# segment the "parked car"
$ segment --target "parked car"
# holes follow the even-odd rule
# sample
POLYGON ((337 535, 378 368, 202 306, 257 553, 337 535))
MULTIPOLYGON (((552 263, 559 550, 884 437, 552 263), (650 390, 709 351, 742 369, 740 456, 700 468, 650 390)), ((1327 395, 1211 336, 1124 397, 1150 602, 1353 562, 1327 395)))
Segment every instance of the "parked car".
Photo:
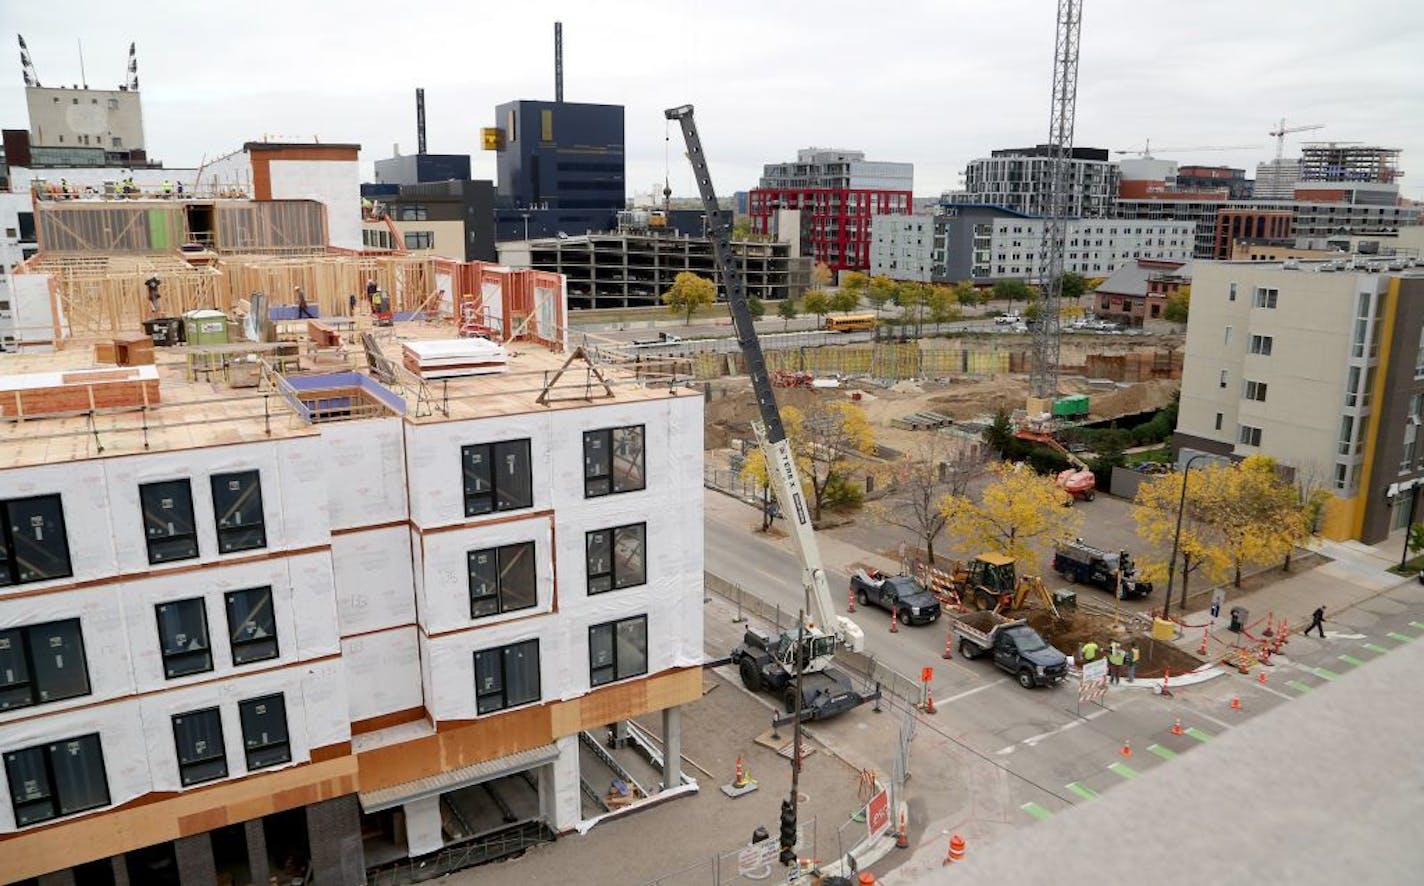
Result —
POLYGON ((995 323, 1001 325, 1006 325, 1022 323, 1022 317, 1015 312, 1009 311, 994 318, 995 323))
POLYGON ((892 611, 902 624, 931 624, 939 618, 941 611, 939 600, 909 575, 888 576, 877 570, 858 570, 851 578, 851 588, 859 604, 877 606, 887 611, 892 611))

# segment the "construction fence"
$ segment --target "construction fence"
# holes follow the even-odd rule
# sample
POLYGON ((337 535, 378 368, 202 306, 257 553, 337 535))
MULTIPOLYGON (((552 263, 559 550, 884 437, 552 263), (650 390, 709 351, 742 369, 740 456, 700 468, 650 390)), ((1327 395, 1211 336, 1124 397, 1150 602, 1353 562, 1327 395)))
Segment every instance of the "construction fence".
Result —
MULTIPOLYGON (((764 352, 768 371, 808 372, 822 376, 866 376, 878 379, 893 380, 971 375, 990 376, 1010 372, 1015 352, 992 344, 954 347, 925 347, 916 342, 898 343, 863 343, 770 350, 764 352)), ((741 354, 698 353, 690 355, 693 375, 700 380, 746 374, 745 365, 741 354)))
MULTIPOLYGON (((729 886, 743 884, 787 881, 788 868, 782 866, 777 859, 779 847, 774 831, 769 839, 755 844, 750 843, 715 855, 706 860, 648 882, 645 886, 729 886)), ((799 823, 796 851, 799 858, 818 859, 820 846, 817 817, 808 817, 799 823)), ((841 836, 838 830, 836 835, 838 843, 841 836)), ((845 847, 847 851, 853 843, 845 847)))

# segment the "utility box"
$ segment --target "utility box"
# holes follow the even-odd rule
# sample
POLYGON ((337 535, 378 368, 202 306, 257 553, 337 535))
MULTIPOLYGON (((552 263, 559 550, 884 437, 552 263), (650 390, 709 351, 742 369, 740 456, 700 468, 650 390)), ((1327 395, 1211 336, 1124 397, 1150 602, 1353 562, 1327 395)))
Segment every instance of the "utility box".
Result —
POLYGON ((193 346, 228 344, 228 318, 221 312, 213 309, 189 311, 183 316, 186 342, 193 346))
POLYGON ((1076 609, 1077 605, 1076 592, 1070 589, 1064 588, 1053 591, 1053 599, 1056 607, 1066 609, 1076 609))

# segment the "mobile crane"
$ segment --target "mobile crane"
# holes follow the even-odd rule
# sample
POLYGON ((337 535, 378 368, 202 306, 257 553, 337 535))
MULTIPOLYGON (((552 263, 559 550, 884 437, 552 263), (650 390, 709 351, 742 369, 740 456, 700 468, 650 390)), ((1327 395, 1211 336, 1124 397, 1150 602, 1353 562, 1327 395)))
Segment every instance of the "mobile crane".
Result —
POLYGON ((839 645, 858 652, 864 647, 864 632, 855 622, 836 612, 792 450, 775 401, 774 391, 756 333, 742 274, 731 252, 729 227, 720 210, 690 104, 665 110, 665 118, 680 125, 705 212, 714 261, 723 282, 738 343, 746 362, 761 419, 753 423, 779 509, 789 523, 801 563, 805 602, 803 624, 776 637, 751 628, 731 654, 745 686, 751 691, 768 691, 781 697, 789 714, 798 709, 797 686, 801 685, 799 704, 802 720, 826 719, 878 697, 878 689, 869 695, 858 692, 849 677, 833 666, 833 656, 839 645))
POLYGON ((1093 501, 1095 494, 1096 479, 1088 464, 1059 442, 1053 434, 1030 428, 1015 432, 1016 438, 1045 445, 1059 452, 1069 461, 1072 467, 1059 473, 1056 478, 1057 485, 1070 495, 1072 500, 1093 501))

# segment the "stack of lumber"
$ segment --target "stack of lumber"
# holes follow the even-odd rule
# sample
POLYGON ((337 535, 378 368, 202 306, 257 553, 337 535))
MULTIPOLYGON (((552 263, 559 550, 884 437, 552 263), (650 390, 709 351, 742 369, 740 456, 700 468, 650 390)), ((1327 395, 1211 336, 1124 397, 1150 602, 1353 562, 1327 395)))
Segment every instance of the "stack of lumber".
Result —
POLYGON ((465 338, 444 340, 412 341, 403 343, 403 365, 411 372, 425 379, 435 379, 501 373, 508 371, 508 354, 501 345, 482 338, 465 338))

